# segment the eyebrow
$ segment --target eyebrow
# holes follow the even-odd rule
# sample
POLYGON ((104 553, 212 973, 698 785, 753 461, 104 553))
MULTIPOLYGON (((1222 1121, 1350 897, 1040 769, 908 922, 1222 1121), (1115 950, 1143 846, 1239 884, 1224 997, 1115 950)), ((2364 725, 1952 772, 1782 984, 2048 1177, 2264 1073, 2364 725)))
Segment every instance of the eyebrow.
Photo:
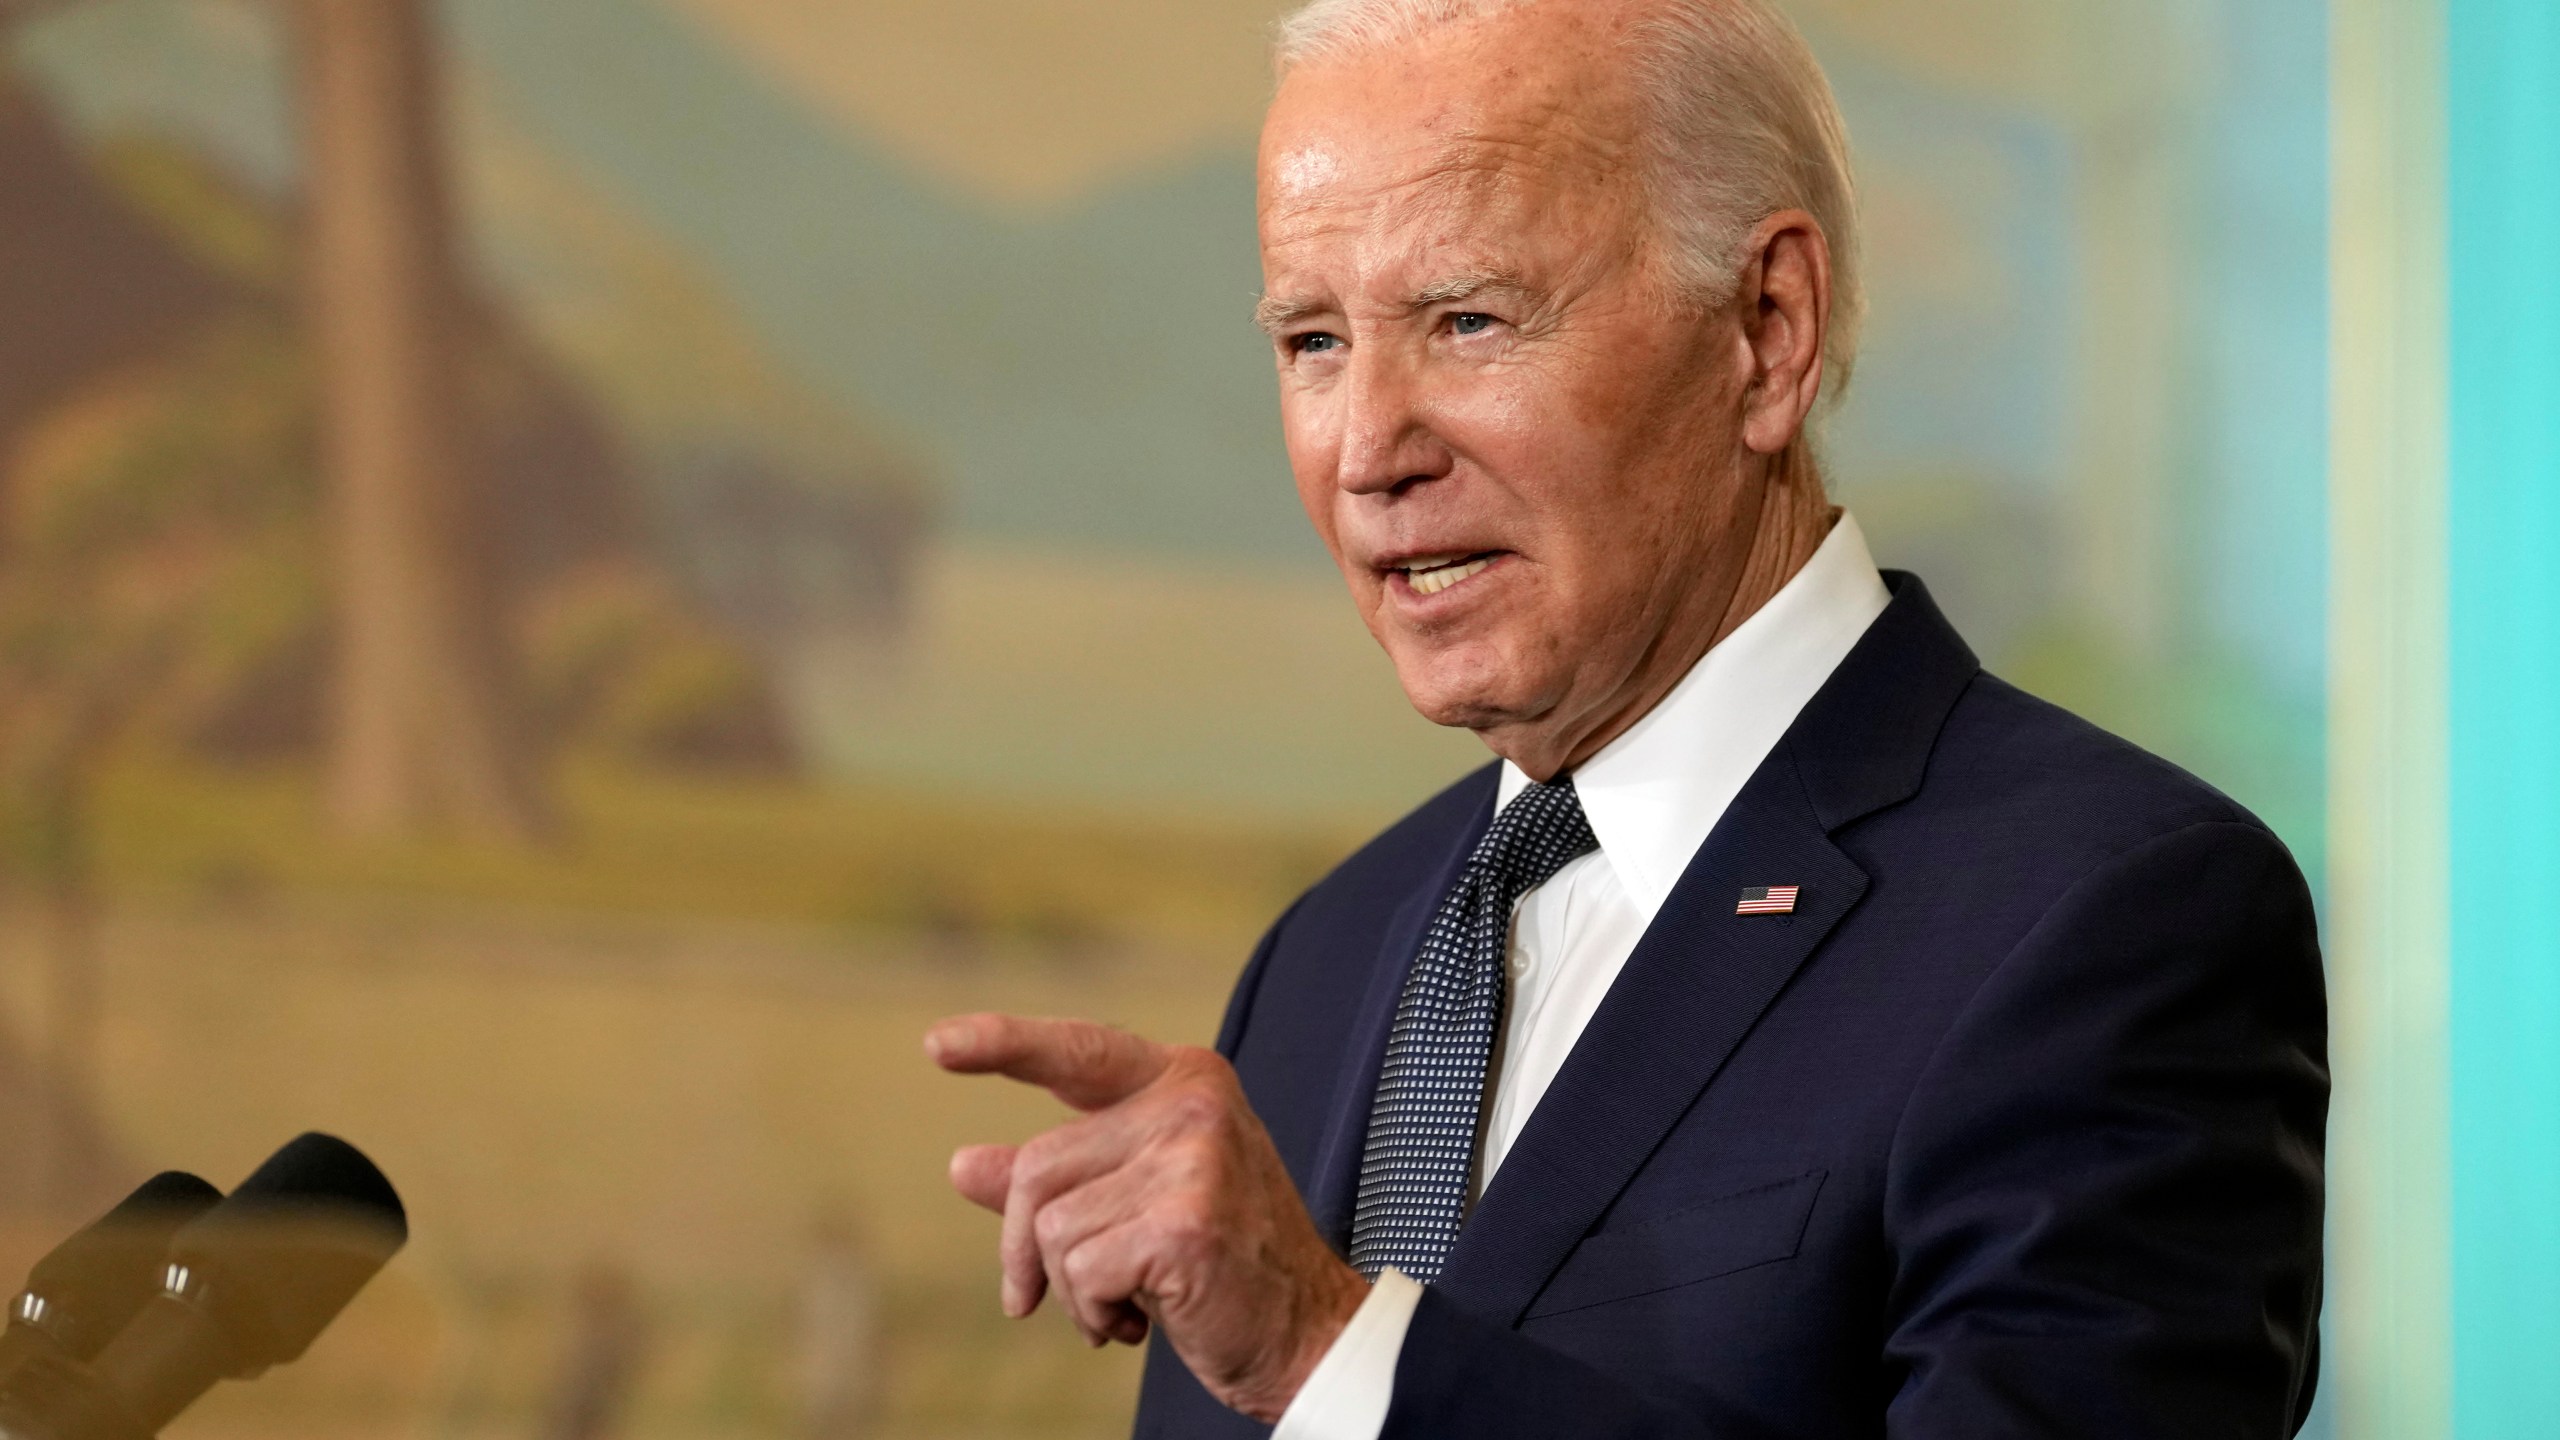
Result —
POLYGON ((1265 294, 1257 299, 1253 315, 1257 327, 1269 334, 1275 335, 1311 315, 1321 313, 1329 307, 1317 302, 1300 300, 1284 300, 1265 294))
MULTIPOLYGON (((1400 308, 1407 314, 1491 291, 1526 292, 1528 286, 1515 274, 1506 270, 1487 269, 1462 273, 1428 284, 1407 297, 1400 308)), ((1335 308, 1323 302, 1283 299, 1265 294, 1255 305, 1256 326, 1274 335, 1312 315, 1324 313, 1335 308)))
POLYGON ((1487 269, 1464 273, 1433 283, 1416 292, 1407 302, 1407 310, 1418 310, 1434 305, 1463 300, 1488 291, 1524 291, 1527 287, 1516 274, 1507 271, 1487 269))

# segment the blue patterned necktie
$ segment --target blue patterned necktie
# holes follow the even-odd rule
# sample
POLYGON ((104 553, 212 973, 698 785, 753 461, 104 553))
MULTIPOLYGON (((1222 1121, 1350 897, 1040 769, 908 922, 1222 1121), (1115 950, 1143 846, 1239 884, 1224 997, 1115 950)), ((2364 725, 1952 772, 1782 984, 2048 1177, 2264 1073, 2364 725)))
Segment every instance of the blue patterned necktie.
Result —
POLYGON ((1436 1279, 1455 1241, 1466 1207, 1489 1063, 1505 1002, 1507 948, 1514 906, 1519 898, 1598 845, 1569 779, 1531 785, 1499 812, 1432 919, 1399 999, 1367 1131, 1350 1250, 1351 1264, 1372 1279, 1390 1264, 1422 1284, 1436 1279))

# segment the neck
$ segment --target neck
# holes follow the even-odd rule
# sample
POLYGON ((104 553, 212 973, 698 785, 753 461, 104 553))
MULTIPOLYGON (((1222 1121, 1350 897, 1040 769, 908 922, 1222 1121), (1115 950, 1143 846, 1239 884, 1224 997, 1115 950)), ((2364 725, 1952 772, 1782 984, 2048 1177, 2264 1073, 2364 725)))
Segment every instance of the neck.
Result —
POLYGON ((1829 503, 1808 442, 1801 437, 1772 461, 1755 528, 1720 610, 1710 607, 1711 622, 1669 626, 1640 664, 1621 701, 1579 736, 1544 734, 1483 738, 1534 780, 1548 781, 1583 764, 1646 716, 1708 652, 1764 607, 1811 560, 1841 513, 1829 503))
POLYGON ((1701 657, 1765 606, 1807 564, 1834 527, 1841 511, 1828 502, 1819 471, 1806 442, 1800 438, 1778 457, 1753 541, 1723 614, 1708 640, 1680 665, 1672 683, 1701 657))

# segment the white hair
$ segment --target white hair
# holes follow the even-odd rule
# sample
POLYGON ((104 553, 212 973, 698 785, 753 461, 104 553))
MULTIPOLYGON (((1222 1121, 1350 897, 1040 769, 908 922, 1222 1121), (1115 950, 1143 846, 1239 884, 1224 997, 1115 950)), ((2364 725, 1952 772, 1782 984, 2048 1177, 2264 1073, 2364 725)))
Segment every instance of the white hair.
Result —
MULTIPOLYGON (((1628 34, 1629 60, 1644 118, 1645 185, 1663 233, 1670 278, 1681 292, 1711 306, 1728 302, 1750 257, 1746 250, 1754 227, 1780 210, 1803 209, 1818 221, 1831 250, 1832 306, 1824 359, 1827 398, 1845 391, 1854 364, 1864 307, 1855 194, 1845 124, 1827 78, 1798 29, 1766 0, 1658 0, 1628 34)), ((1312 0, 1277 26, 1276 59, 1282 71, 1303 63, 1348 57, 1405 43, 1445 26, 1478 20, 1551 0, 1312 0)))

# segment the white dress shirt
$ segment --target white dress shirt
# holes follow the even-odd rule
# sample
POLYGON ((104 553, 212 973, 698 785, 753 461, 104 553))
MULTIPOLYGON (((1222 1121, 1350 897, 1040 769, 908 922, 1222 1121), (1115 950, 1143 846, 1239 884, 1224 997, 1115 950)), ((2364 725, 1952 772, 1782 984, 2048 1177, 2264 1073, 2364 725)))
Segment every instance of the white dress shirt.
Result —
MULTIPOLYGON (((1576 791, 1599 845, 1523 896, 1515 909, 1509 947, 1508 994, 1475 1187, 1488 1185, 1637 944, 1710 831, 1807 704, 1890 600, 1855 520, 1844 512, 1812 558, 1771 600, 1698 661, 1653 710, 1573 773, 1576 791)), ((1422 1286, 1389 1268, 1280 1420, 1273 1440, 1377 1440, 1390 1405, 1396 1362, 1422 1286)), ((1531 781, 1506 760, 1500 776, 1499 803, 1508 805, 1531 781)))

